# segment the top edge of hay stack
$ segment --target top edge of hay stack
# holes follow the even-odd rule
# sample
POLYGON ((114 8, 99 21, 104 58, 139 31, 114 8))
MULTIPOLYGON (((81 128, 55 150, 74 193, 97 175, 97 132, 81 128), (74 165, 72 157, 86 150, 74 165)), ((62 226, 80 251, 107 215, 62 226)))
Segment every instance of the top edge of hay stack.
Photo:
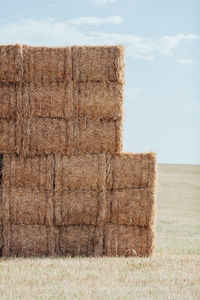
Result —
POLYGON ((154 228, 155 216, 155 198, 156 158, 154 153, 122 153, 123 97, 124 75, 124 48, 120 46, 35 47, 24 45, 0 45, 0 247, 4 256, 57 255, 72 255, 147 256, 152 254, 155 246, 154 228))

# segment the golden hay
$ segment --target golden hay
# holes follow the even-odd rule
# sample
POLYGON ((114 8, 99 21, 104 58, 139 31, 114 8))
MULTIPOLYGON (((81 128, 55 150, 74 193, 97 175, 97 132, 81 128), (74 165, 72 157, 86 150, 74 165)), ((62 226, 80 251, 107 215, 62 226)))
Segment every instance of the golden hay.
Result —
POLYGON ((71 118, 74 112, 73 109, 73 87, 72 82, 67 83, 63 82, 50 82, 44 85, 40 84, 41 85, 36 85, 32 82, 28 85, 23 85, 22 90, 22 97, 23 103, 24 117, 28 118, 35 117, 41 117, 64 118, 71 118))
POLYGON ((140 153, 136 154, 130 153, 122 153, 115 156, 110 160, 109 165, 109 171, 110 169, 109 175, 107 179, 107 184, 110 188, 115 189, 123 189, 132 188, 130 189, 150 188, 153 190, 155 189, 156 175, 156 158, 155 153, 140 153))
POLYGON ((71 47, 62 47, 58 48, 46 47, 34 47, 23 45, 23 68, 24 72, 23 76, 24 82, 33 82, 36 84, 48 84, 52 82, 67 82, 72 80, 72 64, 71 47))
POLYGON ((2 256, 3 239, 3 225, 0 225, 0 253, 2 256))
POLYGON ((19 129, 15 121, 14 120, 0 119, 0 153, 6 153, 13 152, 13 153, 17 152, 17 146, 19 146, 19 136, 18 138, 19 133, 19 129))
POLYGON ((22 153, 24 155, 33 155, 54 154, 67 153, 68 149, 68 129, 67 125, 69 125, 65 119, 41 118, 37 118, 39 119, 33 118, 35 119, 29 119, 24 122, 22 140, 23 144, 22 153))
POLYGON ((136 190, 132 189, 124 189, 122 190, 114 190, 107 193, 107 200, 111 206, 110 219, 111 217, 111 223, 115 224, 130 225, 148 226, 154 224, 155 208, 155 196, 153 192, 147 189, 140 189, 136 190))
POLYGON ((15 83, 17 84, 21 82, 22 78, 22 59, 23 61, 22 54, 22 46, 20 45, 1 45, 0 48, 0 83, 15 83))
POLYGON ((64 189, 68 189, 72 190, 79 189, 89 189, 99 191, 103 190, 104 182, 104 178, 105 166, 106 162, 104 154, 84 154, 86 155, 73 156, 69 157, 65 156, 56 156, 56 168, 55 166, 56 178, 55 187, 57 190, 64 189))
POLYGON ((74 103, 77 113, 78 117, 89 117, 99 119, 105 118, 109 119, 114 118, 123 118, 123 87, 121 84, 114 82, 79 82, 74 84, 74 93, 73 91, 74 99, 74 103))
POLYGON ((60 233, 59 240, 60 244, 59 255, 82 256, 89 256, 94 255, 95 249, 95 226, 88 226, 84 225, 82 226, 64 226, 60 228, 60 233))
POLYGON ((83 225, 81 224, 90 225, 96 225, 97 221, 100 197, 99 192, 93 191, 70 191, 66 190, 61 192, 57 192, 55 195, 55 219, 56 225, 83 225))
POLYGON ((11 118, 15 118, 17 114, 17 93, 18 87, 15 85, 0 84, 0 118, 6 118, 10 119, 11 118))
POLYGON ((32 256, 40 256, 55 255, 56 249, 56 242, 55 238, 58 234, 57 228, 45 226, 35 225, 4 225, 3 232, 3 241, 2 256, 21 256, 25 257, 32 256))
POLYGON ((31 157, 24 158, 17 155, 13 155, 5 154, 3 157, 3 167, 2 171, 3 175, 3 186, 8 189, 12 187, 25 187, 34 189, 35 188, 41 190, 53 190, 54 170, 54 159, 52 155, 31 157))
POLYGON ((53 193, 46 191, 32 190, 28 188, 17 188, 13 187, 8 190, 5 187, 3 190, 2 200, 3 220, 4 224, 27 224, 31 225, 36 224, 41 225, 45 224, 50 225, 52 224, 54 211, 53 210, 53 193))
POLYGON ((75 130, 74 139, 75 139, 74 144, 74 154, 91 153, 110 153, 114 154, 120 152, 122 148, 122 143, 121 128, 118 124, 119 120, 104 120, 106 119, 98 120, 85 118, 83 119, 79 119, 74 126, 74 132, 75 130))
POLYGON ((82 82, 93 81, 115 81, 119 82, 123 84, 124 82, 124 48, 121 46, 99 46, 97 47, 77 46, 72 47, 73 71, 73 80, 82 82))
POLYGON ((150 227, 128 226, 124 225, 107 225, 105 233, 105 245, 104 254, 108 256, 147 256, 152 255, 153 251, 155 247, 155 238, 153 229, 150 227))

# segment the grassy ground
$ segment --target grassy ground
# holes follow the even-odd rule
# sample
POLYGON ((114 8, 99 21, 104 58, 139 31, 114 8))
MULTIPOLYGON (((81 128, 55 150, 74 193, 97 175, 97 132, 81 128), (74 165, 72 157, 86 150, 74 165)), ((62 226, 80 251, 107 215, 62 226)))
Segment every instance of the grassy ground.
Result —
POLYGON ((157 247, 156 254, 150 258, 84 258, 26 259, 0 259, 0 299, 200 299, 200 217, 200 166, 168 165, 160 165, 157 201, 157 247))

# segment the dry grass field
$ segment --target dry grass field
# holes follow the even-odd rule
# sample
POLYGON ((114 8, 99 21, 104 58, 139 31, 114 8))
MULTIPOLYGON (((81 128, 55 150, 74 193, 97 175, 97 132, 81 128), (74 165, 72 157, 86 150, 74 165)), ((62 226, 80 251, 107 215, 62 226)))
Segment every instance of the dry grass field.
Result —
POLYGON ((50 258, 40 259, 36 258, 28 259, 0 259, 0 299, 200 299, 200 180, 200 166, 178 165, 159 165, 158 174, 157 215, 157 247, 155 255, 150 258, 50 258))

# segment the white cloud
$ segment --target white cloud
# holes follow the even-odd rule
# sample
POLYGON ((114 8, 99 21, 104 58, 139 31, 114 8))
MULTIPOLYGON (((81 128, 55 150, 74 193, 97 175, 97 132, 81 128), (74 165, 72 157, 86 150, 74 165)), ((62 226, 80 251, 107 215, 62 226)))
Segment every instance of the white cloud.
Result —
POLYGON ((95 0, 95 3, 99 5, 103 5, 108 3, 112 3, 111 4, 116 2, 116 0, 95 0))
POLYGON ((123 22, 123 20, 120 16, 116 15, 115 16, 111 16, 107 18, 88 17, 82 17, 74 19, 68 21, 68 24, 77 25, 91 25, 98 26, 104 24, 119 24, 123 22))
POLYGON ((179 59, 178 62, 182 64, 188 64, 186 65, 191 64, 195 64, 199 63, 199 62, 191 58, 186 58, 188 59, 179 59))
POLYGON ((102 19, 98 18, 80 18, 75 20, 63 21, 57 21, 53 19, 41 20, 34 20, 26 19, 16 22, 2 22, 0 28, 0 44, 17 43, 23 43, 33 45, 57 46, 70 45, 75 45, 79 44, 88 45, 122 44, 126 46, 126 54, 136 59, 149 60, 154 60, 157 53, 167 56, 173 55, 173 50, 181 44, 179 43, 191 42, 199 38, 199 36, 192 34, 179 34, 171 36, 165 36, 155 39, 146 38, 132 34, 112 33, 107 33, 96 30, 86 30, 76 25, 84 24, 91 25, 91 26, 103 24, 106 22, 116 24, 121 21, 119 16, 110 17, 102 19))

